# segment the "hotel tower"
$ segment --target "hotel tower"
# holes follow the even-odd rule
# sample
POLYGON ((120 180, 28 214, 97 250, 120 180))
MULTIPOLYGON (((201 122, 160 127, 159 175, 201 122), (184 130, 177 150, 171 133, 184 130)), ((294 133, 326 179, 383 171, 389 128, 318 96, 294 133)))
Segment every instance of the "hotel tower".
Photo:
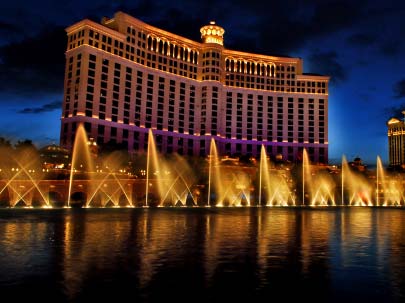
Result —
POLYGON ((61 145, 71 149, 77 125, 83 123, 88 135, 102 145, 108 142, 127 146, 130 152, 147 149, 148 131, 152 130, 158 149, 163 153, 176 152, 180 154, 205 156, 209 153, 211 138, 215 140, 220 155, 246 155, 259 156, 262 144, 266 147, 267 154, 294 161, 305 148, 313 162, 328 163, 328 76, 303 73, 303 61, 299 58, 270 56, 225 49, 224 44, 225 30, 213 21, 200 29, 202 42, 196 42, 152 26, 122 12, 117 12, 112 19, 103 18, 101 24, 85 19, 67 28, 68 41, 67 45, 63 108, 61 122, 61 145))
MULTIPOLYGON (((389 165, 392 167, 405 167, 405 119, 399 119, 394 117, 387 121, 388 133, 389 160, 389 165)), ((405 115, 405 111, 401 112, 405 115)))

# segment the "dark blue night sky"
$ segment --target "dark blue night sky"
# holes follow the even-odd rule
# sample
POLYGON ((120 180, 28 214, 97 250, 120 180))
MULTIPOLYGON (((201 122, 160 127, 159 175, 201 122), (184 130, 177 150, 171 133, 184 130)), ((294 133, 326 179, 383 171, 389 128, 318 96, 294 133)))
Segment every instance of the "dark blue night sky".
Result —
POLYGON ((284 55, 304 58, 304 72, 331 75, 329 95, 329 162, 340 162, 343 153, 349 159, 359 156, 367 163, 374 164, 378 155, 387 163, 388 154, 386 121, 393 116, 401 117, 405 104, 405 1, 355 0, 332 1, 326 0, 248 1, 88 1, 14 0, 1 2, 0 10, 0 135, 12 141, 29 138, 39 147, 47 144, 59 142, 61 107, 63 96, 64 58, 66 39, 64 28, 86 17, 100 23, 102 16, 112 17, 116 11, 121 10, 147 23, 196 41, 200 41, 199 28, 213 20, 225 29, 225 48, 271 55, 284 55))

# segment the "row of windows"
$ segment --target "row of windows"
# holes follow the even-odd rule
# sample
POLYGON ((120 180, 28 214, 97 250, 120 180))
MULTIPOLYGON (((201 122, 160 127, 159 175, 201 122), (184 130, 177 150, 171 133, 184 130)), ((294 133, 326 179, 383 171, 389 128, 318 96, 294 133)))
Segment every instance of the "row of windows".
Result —
MULTIPOLYGON (((92 125, 86 121, 85 128, 89 136, 97 138, 97 142, 100 146, 107 142, 114 143, 119 143, 123 145, 127 145, 129 150, 133 149, 137 150, 142 149, 148 150, 148 133, 134 131, 101 125, 92 125)), ((209 147, 210 142, 203 139, 198 139, 184 138, 175 136, 154 134, 154 138, 158 150, 167 153, 176 152, 180 154, 186 153, 190 155, 194 155, 194 149, 200 150, 200 155, 204 155, 209 147)), ((229 143, 219 144, 218 147, 225 150, 223 151, 228 154, 246 153, 260 156, 261 145, 245 143, 229 143)), ((291 160, 295 160, 298 154, 302 153, 302 147, 289 145, 285 146, 278 146, 266 145, 267 155, 274 155, 281 154, 285 158, 291 160)), ((327 148, 321 147, 307 147, 307 151, 312 161, 316 160, 321 162, 325 160, 327 156, 327 148)), ((63 124, 62 143, 67 141, 69 124, 63 124)), ((76 123, 71 123, 72 133, 76 130, 76 123)), ((72 135, 70 140, 74 141, 74 135, 72 135)))
MULTIPOLYGON (((199 54, 195 51, 189 52, 186 50, 173 44, 168 45, 167 52, 158 52, 161 56, 156 56, 156 51, 148 44, 139 39, 135 46, 135 39, 128 36, 126 41, 132 44, 125 44, 122 42, 100 33, 90 30, 89 31, 88 44, 92 46, 147 66, 194 79, 197 79, 197 66, 196 61, 199 54), (193 60, 186 60, 185 55, 192 56, 193 60), (174 58, 174 60, 168 60, 168 58, 174 58), (175 55, 178 51, 179 55, 175 55)), ((68 49, 74 48, 84 43, 84 40, 80 40, 80 43, 74 43, 76 34, 72 34, 68 38, 74 42, 69 43, 68 49)))
POLYGON ((158 40, 156 37, 149 36, 147 40, 147 50, 153 51, 162 55, 178 59, 193 64, 197 64, 198 60, 198 52, 195 50, 191 50, 188 48, 179 46, 173 43, 170 43, 161 39, 158 40))
MULTIPOLYGON (((186 103, 186 83, 159 77, 156 82, 154 74, 147 74, 105 59, 98 62, 96 55, 90 54, 89 58, 86 99, 86 116, 97 116, 102 119, 129 124, 130 120, 135 121, 135 125, 149 128, 156 127, 170 131, 187 132, 194 135, 195 127, 194 109, 195 103, 195 86, 189 86, 190 98, 186 103), (94 97, 98 97, 95 91, 96 81, 100 81, 99 104, 98 110, 93 108, 94 97), (96 66, 101 63, 101 77, 95 77, 96 66), (158 83, 159 87, 156 106, 156 99, 153 95, 158 83), (135 98, 135 114, 129 110, 134 104, 130 99, 135 98), (170 83, 168 92, 164 89, 168 82, 170 83), (183 121, 188 121, 188 130, 183 121), (184 115, 189 112, 188 120, 184 115), (179 102, 178 106, 173 106, 179 102)), ((284 142, 294 142, 295 131, 299 142, 324 143, 324 119, 323 112, 326 100, 320 99, 289 98, 227 92, 226 138, 250 139, 284 142), (315 141, 314 122, 314 113, 315 108, 321 116, 318 117, 319 126, 316 133, 319 140, 315 141), (235 119, 236 110, 236 131, 232 132, 232 124, 227 124, 235 119), (265 120, 263 108, 267 110, 270 119, 265 120), (293 127, 294 121, 298 116, 298 129, 293 127), (308 133, 307 138, 304 137, 304 123, 308 133), (257 109, 257 117, 253 122, 254 109, 257 109), (264 132, 265 128, 271 129, 271 132, 264 132), (304 108, 306 116, 304 122, 304 108), (293 113, 299 113, 294 117, 293 113), (287 119, 287 125, 283 125, 287 119)), ((207 133, 214 135, 218 134, 218 103, 219 91, 218 87, 209 88, 205 86, 202 90, 202 117, 201 122, 204 126, 199 134, 203 135, 207 133), (205 129, 205 125, 209 125, 210 129, 205 129)), ((67 70, 75 71, 74 66, 78 67, 79 71, 81 66, 81 53, 75 58, 69 56, 67 70)), ((73 108, 77 110, 77 101, 73 108)), ((72 82, 72 75, 67 79, 72 82)), ((69 101, 65 103, 68 109, 69 101)), ((71 87, 67 86, 67 92, 71 87)), ((71 96, 67 93, 67 98, 71 96)))
POLYGON ((77 114, 79 102, 78 103, 79 95, 80 74, 81 68, 82 56, 81 52, 74 57, 72 55, 67 62, 67 68, 65 94, 65 101, 63 111, 63 116, 67 117, 70 115, 75 115, 77 114))
MULTIPOLYGON (((180 101, 178 112, 174 112, 174 99, 169 99, 169 107, 163 112, 164 94, 164 78, 159 78, 159 87, 158 110, 152 108, 154 75, 148 73, 147 90, 147 95, 146 110, 142 116, 141 111, 141 106, 143 102, 142 95, 142 86, 137 86, 135 114, 134 120, 136 125, 140 126, 142 121, 146 121, 147 125, 152 125, 152 116, 157 116, 157 125, 159 129, 163 128, 163 117, 168 120, 169 128, 172 129, 175 113, 178 121, 179 132, 183 132, 184 125, 185 87, 185 83, 180 83, 180 93, 179 97, 180 101)), ((111 108, 111 115, 107 114, 113 122, 118 122, 119 98, 119 90, 120 64, 114 63, 114 83, 113 88, 112 101, 109 105, 111 108)), ((87 91, 86 114, 88 116, 97 115, 97 111, 92 112, 92 105, 94 89, 94 78, 90 75, 95 67, 96 56, 90 54, 89 67, 89 74, 87 91)), ((98 114, 101 119, 106 119, 106 112, 107 76, 109 60, 103 59, 103 73, 101 79, 100 104, 98 114)), ((253 106, 248 105, 247 109, 247 113, 240 108, 237 112, 236 120, 238 129, 241 130, 236 134, 241 136, 245 128, 250 132, 253 127, 252 121, 253 111, 252 113, 253 106), (242 124, 242 114, 244 117, 246 123, 242 124)), ((211 112, 211 133, 216 134, 217 130, 217 117, 218 87, 213 87, 211 112)), ((125 85, 124 112, 123 111, 124 123, 129 124, 129 117, 131 86, 131 82, 126 80, 125 85)), ((228 108, 232 101, 232 93, 228 93, 226 117, 228 126, 233 119, 232 114, 232 108, 228 108)), ((203 88, 202 111, 202 122, 206 123, 206 87, 203 88)), ((190 104, 189 121, 194 121, 194 98, 192 96, 190 104)), ((260 131, 263 129, 262 118, 257 119, 255 127, 260 131)), ((303 109, 299 109, 298 124, 303 125, 300 120, 304 120, 303 109)), ((126 79, 131 81, 131 77, 132 68, 126 67, 126 79)), ((313 125, 313 110, 309 110, 309 126, 313 125)), ((175 80, 170 80, 170 92, 175 92, 175 80)), ((137 82, 142 83, 143 73, 138 71, 137 82)), ((253 104, 253 95, 248 93, 248 104, 253 104)), ((266 128, 272 129, 272 119, 268 119, 266 128)), ((283 105, 283 97, 278 97, 276 104, 283 105)), ((242 94, 238 94, 237 104, 241 104, 242 100, 242 94)), ((268 117, 273 119, 272 108, 269 108, 268 117)), ((280 120, 277 130, 282 130, 283 121, 280 120)), ((309 99, 309 107, 313 108, 314 99, 309 99)), ((291 108, 293 99, 288 97, 288 106, 291 108)), ((299 98, 299 106, 303 108, 303 103, 304 99, 299 98)), ((323 116, 319 117, 321 127, 323 125, 323 116)), ((269 105, 272 105, 272 97, 268 96, 269 105)), ((284 108, 278 108, 277 112, 282 114, 284 108)), ((190 133, 194 132, 193 123, 191 123, 190 133)), ((259 103, 263 101, 263 96, 258 96, 259 103)), ((293 116, 288 115, 289 122, 292 122, 293 116)), ((203 127, 200 134, 205 134, 205 127, 203 127)), ((320 107, 323 107, 323 98, 318 102, 321 103, 320 107)), ((258 107, 260 115, 262 115, 262 108, 258 107)), ((284 115, 278 115, 279 119, 283 119, 284 115)), ((289 109, 288 113, 293 112, 293 109, 289 109)), ((318 112, 323 115, 323 110, 318 112)), ((228 130, 226 135, 230 136, 228 130)), ((324 131, 320 128, 320 132, 324 131)))
POLYGON ((315 88, 310 81, 306 88, 304 82, 294 81, 292 80, 266 79, 262 77, 242 76, 230 74, 227 74, 225 84, 228 86, 233 86, 237 87, 258 89, 271 91, 292 92, 307 93, 311 93, 326 94, 326 82, 318 82, 315 88), (301 86, 297 87, 299 82, 301 86))

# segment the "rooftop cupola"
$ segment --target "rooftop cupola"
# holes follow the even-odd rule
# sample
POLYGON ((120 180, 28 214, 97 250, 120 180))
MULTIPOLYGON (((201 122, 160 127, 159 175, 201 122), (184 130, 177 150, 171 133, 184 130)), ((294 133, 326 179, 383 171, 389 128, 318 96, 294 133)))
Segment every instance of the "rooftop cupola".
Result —
POLYGON ((210 21, 210 24, 202 27, 200 30, 201 34, 201 37, 204 43, 214 43, 216 44, 223 45, 223 36, 225 32, 225 30, 221 27, 215 24, 215 21, 210 21))

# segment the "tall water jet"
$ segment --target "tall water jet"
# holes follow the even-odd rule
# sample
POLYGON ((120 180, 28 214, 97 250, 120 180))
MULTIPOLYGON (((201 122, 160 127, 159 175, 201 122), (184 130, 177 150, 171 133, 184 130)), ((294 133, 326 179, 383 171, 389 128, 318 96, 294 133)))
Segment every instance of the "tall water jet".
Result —
MULTIPOLYGON (((215 185, 219 185, 218 184, 218 180, 220 179, 220 170, 218 166, 218 162, 219 162, 217 150, 215 142, 216 141, 212 138, 210 142, 209 164, 208 190, 207 205, 208 206, 212 205, 211 204, 212 187, 212 176, 214 168, 215 170, 215 185)), ((216 186, 215 190, 216 204, 218 201, 218 193, 217 188, 219 186, 216 186)))
POLYGON ((237 159, 225 157, 224 159, 220 160, 214 139, 211 138, 209 159, 208 186, 208 190, 207 205, 224 206, 243 206, 251 204, 250 190, 251 178, 249 174, 250 168, 240 165, 239 160, 237 159))
POLYGON ((376 203, 377 206, 399 206, 403 205, 405 201, 404 192, 402 184, 402 179, 398 177, 392 176, 388 177, 385 172, 383 166, 382 162, 380 157, 378 155, 377 160, 377 166, 376 203))
MULTIPOLYGON (((151 174, 153 174, 155 178, 159 178, 160 171, 159 166, 159 162, 158 155, 153 134, 152 129, 149 129, 148 134, 148 141, 147 158, 146 177, 145 200, 145 206, 151 206, 149 205, 158 206, 160 205, 160 201, 158 201, 159 197, 152 196, 153 198, 152 200, 149 191, 149 187, 153 186, 150 182, 151 178, 151 174)), ((159 179, 156 184, 159 187, 159 179)), ((160 192, 159 188, 158 189, 159 193, 160 192)))
POLYGON ((332 206, 336 205, 335 202, 335 184, 331 177, 325 169, 321 166, 311 165, 308 155, 306 150, 304 148, 303 155, 303 166, 304 182, 304 194, 307 189, 309 201, 308 202, 310 206, 326 206, 330 205, 332 206))
POLYGON ((376 188, 375 192, 376 200, 376 206, 380 206, 380 200, 379 202, 380 194, 380 183, 382 183, 384 182, 385 176, 384 178, 383 168, 381 160, 379 156, 377 156, 377 160, 376 181, 376 188), (384 181, 382 182, 380 181, 381 178, 384 181))
POLYGON ((303 150, 302 167, 302 205, 305 205, 305 189, 306 173, 306 169, 305 165, 308 165, 309 161, 307 153, 305 147, 303 150))
POLYGON ((295 198, 292 192, 292 190, 288 184, 287 180, 290 179, 290 172, 286 170, 271 168, 270 160, 267 157, 264 145, 263 147, 262 145, 261 152, 259 174, 259 188, 259 201, 261 204, 263 199, 266 206, 284 206, 295 205, 295 198), (262 188, 264 189, 264 193, 262 192, 262 188))
POLYGON ((342 188, 344 188, 343 193, 344 199, 348 199, 348 205, 353 206, 373 206, 372 197, 372 187, 366 179, 360 172, 350 168, 345 156, 342 156, 342 173, 344 176, 342 188))
POLYGON ((87 206, 87 194, 92 186, 91 177, 91 173, 94 172, 94 165, 92 157, 89 143, 86 132, 82 123, 80 123, 77 128, 72 152, 72 158, 71 163, 69 183, 68 198, 67 206, 70 207, 73 201, 87 206), (87 183, 87 191, 84 187, 84 184, 79 184, 79 188, 80 192, 74 193, 72 191, 73 180, 78 173, 82 174, 81 178, 88 181, 82 183, 87 183), (72 195, 75 195, 75 199, 72 199, 72 195))
POLYGON ((261 205, 262 205, 262 192, 263 174, 264 170, 266 167, 264 166, 267 166, 267 156, 266 151, 264 145, 262 145, 261 148, 260 158, 259 169, 259 187, 258 204, 261 205))
POLYGON ((152 130, 149 130, 148 137, 147 164, 146 174, 145 205, 150 206, 151 204, 154 206, 191 206, 196 205, 191 188, 196 178, 184 158, 180 157, 177 153, 169 154, 163 157, 158 152, 152 130), (150 191, 153 185, 157 187, 153 191, 154 194, 152 199, 150 191), (151 182, 152 178, 154 182, 151 182))

